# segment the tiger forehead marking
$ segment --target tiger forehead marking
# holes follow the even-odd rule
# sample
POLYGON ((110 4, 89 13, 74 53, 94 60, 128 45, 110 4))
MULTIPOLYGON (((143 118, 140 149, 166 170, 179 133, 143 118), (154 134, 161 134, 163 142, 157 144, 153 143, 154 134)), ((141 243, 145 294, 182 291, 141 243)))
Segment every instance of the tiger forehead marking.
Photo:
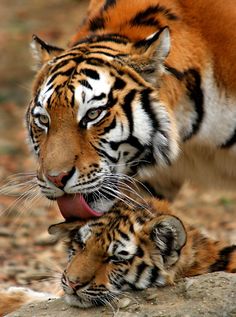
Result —
POLYGON ((90 108, 104 106, 108 103, 108 95, 110 91, 112 86, 112 82, 110 77, 109 77, 108 73, 104 71, 96 71, 97 78, 93 78, 89 76, 86 77, 86 83, 81 80, 81 84, 75 88, 74 95, 75 99, 75 103, 78 107, 77 121, 79 122, 90 108))

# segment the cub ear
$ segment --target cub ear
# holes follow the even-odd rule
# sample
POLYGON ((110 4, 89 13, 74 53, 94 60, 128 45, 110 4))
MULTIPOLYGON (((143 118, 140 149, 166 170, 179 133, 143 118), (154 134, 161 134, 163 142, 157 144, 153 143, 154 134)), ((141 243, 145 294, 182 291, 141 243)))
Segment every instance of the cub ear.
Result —
POLYGON ((160 75, 164 72, 164 62, 168 55, 171 47, 170 32, 168 27, 165 27, 160 30, 152 34, 145 39, 137 42, 133 45, 132 53, 134 57, 134 61, 136 65, 136 70, 147 80, 153 83, 155 83, 160 75))
POLYGON ((33 35, 31 45, 32 52, 36 63, 36 67, 39 68, 44 64, 50 60, 54 57, 58 56, 60 54, 64 51, 64 49, 53 46, 50 45, 45 42, 35 35, 33 35))
POLYGON ((86 222, 82 221, 75 221, 71 222, 64 222, 56 224, 51 225, 48 229, 49 234, 54 235, 58 238, 61 239, 68 237, 69 237, 72 231, 78 229, 82 227, 86 222))
POLYGON ((184 226, 181 220, 174 216, 168 215, 166 216, 158 217, 157 221, 152 225, 150 233, 150 237, 160 251, 164 259, 164 261, 169 262, 171 261, 172 263, 176 262, 178 256, 181 250, 185 244, 187 239, 187 234, 184 226), (172 260, 169 259, 172 258, 172 260))

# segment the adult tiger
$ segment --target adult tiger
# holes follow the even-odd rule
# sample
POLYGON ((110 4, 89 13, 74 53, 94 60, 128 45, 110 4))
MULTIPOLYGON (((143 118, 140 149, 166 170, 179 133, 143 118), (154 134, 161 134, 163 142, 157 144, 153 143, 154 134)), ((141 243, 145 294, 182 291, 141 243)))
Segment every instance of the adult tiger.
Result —
POLYGON ((141 177, 148 177, 154 189, 169 199, 173 198, 176 193, 185 180, 189 179, 202 185, 233 187, 236 179, 235 160, 236 122, 236 74, 234 64, 236 56, 236 6, 234 0, 228 0, 226 5, 222 0, 142 0, 136 1, 116 0, 96 1, 92 0, 90 5, 87 16, 79 31, 72 40, 69 48, 64 50, 47 44, 35 36, 33 43, 35 54, 41 67, 36 77, 32 100, 28 109, 26 118, 31 142, 38 157, 39 166, 38 173, 39 186, 48 198, 57 199, 62 213, 66 218, 73 216, 87 217, 99 215, 110 208, 119 194, 120 187, 124 186, 123 175, 130 175, 138 171, 141 177))

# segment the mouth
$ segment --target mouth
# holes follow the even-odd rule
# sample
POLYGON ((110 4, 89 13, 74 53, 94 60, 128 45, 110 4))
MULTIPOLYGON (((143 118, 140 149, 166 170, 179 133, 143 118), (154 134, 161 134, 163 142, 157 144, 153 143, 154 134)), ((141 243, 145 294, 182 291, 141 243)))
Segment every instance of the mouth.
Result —
MULTIPOLYGON (((96 208, 96 204, 98 206, 99 205, 95 203, 94 197, 99 197, 97 193, 92 193, 84 195, 83 195, 79 193, 75 194, 65 194, 57 199, 57 203, 60 211, 62 215, 66 220, 71 219, 79 218, 82 219, 87 219, 102 216, 105 211, 106 213, 109 209, 100 211, 100 207, 98 211, 96 208)), ((103 198, 104 202, 100 203, 104 206, 114 200, 109 194, 105 198, 103 194, 103 198)), ((102 198, 100 198, 99 201, 102 201, 102 198)))
POLYGON ((96 217, 101 217, 103 213, 97 211, 90 207, 89 203, 85 199, 82 194, 68 195, 66 194, 56 199, 59 208, 62 215, 65 219, 78 218, 86 219, 96 217))

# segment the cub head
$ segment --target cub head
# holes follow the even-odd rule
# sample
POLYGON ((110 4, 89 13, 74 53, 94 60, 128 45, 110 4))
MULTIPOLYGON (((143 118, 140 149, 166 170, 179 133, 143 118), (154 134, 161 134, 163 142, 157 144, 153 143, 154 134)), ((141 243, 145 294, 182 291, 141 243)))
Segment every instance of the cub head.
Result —
POLYGON ((65 239, 68 246, 69 261, 62 277, 62 286, 66 295, 66 300, 70 305, 82 307, 87 307, 99 305, 104 305, 108 302, 113 300, 123 291, 129 289, 141 290, 153 286, 162 286, 171 282, 170 276, 172 268, 175 269, 179 259, 181 250, 186 241, 186 232, 182 223, 178 218, 168 215, 160 216, 148 220, 147 217, 137 216, 121 211, 110 212, 98 219, 92 220, 86 223, 82 222, 64 223, 54 225, 49 228, 49 232, 65 239))
POLYGON ((169 164, 175 157, 177 153, 177 140, 175 126, 170 109, 159 97, 158 92, 152 82, 163 74, 163 63, 169 52, 170 46, 169 30, 165 28, 143 40, 132 44, 127 38, 117 35, 109 35, 92 36, 87 38, 71 48, 64 50, 47 44, 35 36, 33 43, 34 50, 40 68, 35 80, 32 99, 28 108, 26 118, 30 142, 38 160, 38 183, 43 194, 50 199, 58 199, 58 204, 66 218, 73 216, 82 217, 86 214, 95 215, 105 212, 113 205, 115 199, 120 196, 120 187, 128 185, 124 175, 136 173, 138 168, 146 164, 157 164, 162 165, 169 164))

